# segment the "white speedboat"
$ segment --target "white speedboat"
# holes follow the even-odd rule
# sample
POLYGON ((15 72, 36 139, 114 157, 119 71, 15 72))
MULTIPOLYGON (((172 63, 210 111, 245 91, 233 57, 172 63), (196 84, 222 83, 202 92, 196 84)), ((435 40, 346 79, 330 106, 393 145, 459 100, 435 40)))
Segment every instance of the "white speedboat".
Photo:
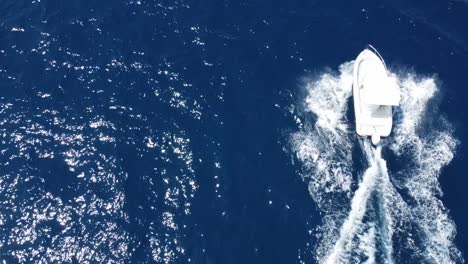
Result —
POLYGON ((354 107, 356 122, 356 133, 364 138, 370 136, 373 144, 376 145, 380 142, 381 137, 387 137, 391 133, 392 125, 392 106, 398 106, 400 101, 400 89, 396 80, 394 77, 389 76, 385 63, 376 49, 369 45, 366 49, 359 54, 354 64, 353 96, 354 100, 354 107))

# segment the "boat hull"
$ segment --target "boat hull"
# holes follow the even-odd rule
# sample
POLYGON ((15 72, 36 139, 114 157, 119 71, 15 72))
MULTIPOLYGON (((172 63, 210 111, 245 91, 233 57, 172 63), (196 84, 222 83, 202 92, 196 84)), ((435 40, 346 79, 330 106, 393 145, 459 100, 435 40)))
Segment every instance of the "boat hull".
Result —
POLYGON ((379 85, 379 78, 382 79, 389 78, 385 65, 382 59, 369 49, 366 49, 359 54, 354 64, 353 75, 353 88, 354 108, 356 124, 356 130, 357 134, 363 137, 371 136, 378 139, 375 144, 377 144, 381 137, 387 137, 390 135, 392 127, 392 105, 368 104, 367 105, 364 99, 367 93, 372 92, 374 97, 381 91, 374 89, 382 89, 383 85, 379 85), (376 79, 372 85, 363 86, 366 84, 365 80, 369 80, 371 76, 376 79))

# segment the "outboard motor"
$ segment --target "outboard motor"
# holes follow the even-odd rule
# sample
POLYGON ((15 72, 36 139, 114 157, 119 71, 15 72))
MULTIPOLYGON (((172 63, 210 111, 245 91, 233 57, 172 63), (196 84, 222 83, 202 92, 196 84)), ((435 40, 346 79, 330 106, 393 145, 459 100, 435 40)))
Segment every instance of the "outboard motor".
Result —
POLYGON ((371 141, 374 146, 377 146, 381 139, 379 135, 377 134, 373 134, 371 137, 371 141))

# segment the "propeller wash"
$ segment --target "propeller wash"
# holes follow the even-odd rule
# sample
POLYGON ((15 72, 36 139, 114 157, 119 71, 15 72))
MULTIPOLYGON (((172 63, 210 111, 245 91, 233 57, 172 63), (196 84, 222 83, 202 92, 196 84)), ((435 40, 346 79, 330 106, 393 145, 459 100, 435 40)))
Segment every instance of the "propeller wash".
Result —
POLYGON ((463 259, 455 244, 456 227, 440 199, 442 192, 438 181, 442 168, 453 159, 458 141, 453 136, 450 123, 434 110, 425 115, 438 91, 435 78, 418 76, 414 73, 388 73, 399 83, 401 97, 400 106, 394 114, 392 135, 383 141, 375 149, 367 140, 359 137, 347 117, 348 100, 352 93, 353 73, 353 62, 346 62, 340 66, 338 73, 327 72, 307 81, 305 102, 301 102, 304 117, 302 122, 298 117, 299 131, 291 135, 292 150, 302 165, 302 175, 308 183, 309 191, 321 215, 321 222, 314 232, 313 246, 314 258, 319 263, 464 263, 463 259), (382 151, 393 157, 390 167, 382 156, 382 151))

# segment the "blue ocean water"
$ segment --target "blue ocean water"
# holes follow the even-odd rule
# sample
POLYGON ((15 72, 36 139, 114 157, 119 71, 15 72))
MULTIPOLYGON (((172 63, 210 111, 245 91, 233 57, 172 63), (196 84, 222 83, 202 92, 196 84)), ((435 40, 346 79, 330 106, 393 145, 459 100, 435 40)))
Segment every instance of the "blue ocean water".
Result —
MULTIPOLYGON (((259 1, 111 1, 5 0, 0 2, 0 260, 4 263, 326 263, 337 242, 342 224, 352 217, 350 206, 369 163, 382 169, 384 161, 367 159, 352 131, 352 118, 342 130, 350 132, 337 138, 314 127, 328 104, 315 106, 316 102, 326 102, 340 93, 328 87, 341 87, 349 78, 347 66, 368 43, 373 44, 384 57, 390 69, 397 75, 410 98, 422 97, 421 101, 409 101, 397 115, 400 119, 395 141, 382 148, 389 179, 404 205, 391 213, 392 257, 384 260, 382 245, 386 243, 378 228, 365 229, 349 242, 351 253, 337 263, 464 263, 468 249, 467 181, 465 108, 468 65, 468 2, 464 1, 259 1), (308 168, 309 155, 318 149, 326 167, 353 177, 333 178, 322 185, 318 164, 308 168), (414 121, 410 110, 421 111, 418 134, 406 133, 404 123, 414 121), (423 182, 404 181, 414 175, 429 181, 426 193, 411 193, 427 185, 423 182), (436 96, 425 93, 435 86, 436 96), (439 162, 441 171, 430 166, 439 162)), ((363 221, 384 214, 377 189, 368 207, 378 208, 365 216, 363 221)), ((347 99, 345 90, 342 97, 331 109, 345 110, 347 99)))

